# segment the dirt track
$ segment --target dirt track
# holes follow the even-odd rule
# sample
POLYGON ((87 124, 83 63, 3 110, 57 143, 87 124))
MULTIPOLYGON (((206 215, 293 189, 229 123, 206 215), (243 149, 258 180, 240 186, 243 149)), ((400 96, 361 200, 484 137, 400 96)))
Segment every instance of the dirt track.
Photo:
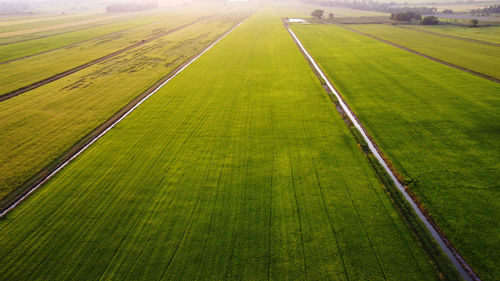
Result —
POLYGON ((181 26, 177 27, 153 37, 134 44, 122 49, 84 64, 68 70, 50 77, 44 79, 34 83, 12 91, 0 95, 0 102, 4 101, 44 85, 55 81, 74 73, 121 54, 125 52, 143 45, 160 38, 177 31, 199 22, 210 17, 211 16, 200 18, 194 21, 181 26))
POLYGON ((500 79, 481 73, 463 67, 441 60, 436 58, 419 52, 389 41, 380 38, 360 31, 355 30, 344 25, 337 24, 342 27, 350 31, 369 37, 385 43, 401 49, 412 53, 420 56, 434 61, 442 64, 477 76, 500 84, 500 79))

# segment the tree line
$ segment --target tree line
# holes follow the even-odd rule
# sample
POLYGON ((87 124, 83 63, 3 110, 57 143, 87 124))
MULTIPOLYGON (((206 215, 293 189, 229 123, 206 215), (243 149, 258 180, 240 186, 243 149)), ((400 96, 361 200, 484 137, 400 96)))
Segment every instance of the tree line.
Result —
POLYGON ((432 14, 437 13, 437 8, 431 7, 398 7, 394 6, 394 3, 368 2, 361 2, 355 1, 353 2, 341 0, 303 0, 303 2, 314 4, 322 6, 327 6, 344 7, 353 9, 362 10, 381 12, 393 14, 402 13, 410 11, 416 14, 432 14))

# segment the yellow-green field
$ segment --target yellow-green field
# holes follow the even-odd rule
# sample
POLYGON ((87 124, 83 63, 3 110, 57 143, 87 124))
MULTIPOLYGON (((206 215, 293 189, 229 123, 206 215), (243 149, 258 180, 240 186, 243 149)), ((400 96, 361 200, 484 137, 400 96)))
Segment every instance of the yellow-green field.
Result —
POLYGON ((422 26, 416 25, 410 27, 415 29, 428 32, 432 32, 443 35, 448 36, 452 36, 460 38, 470 39, 483 41, 489 43, 493 43, 500 44, 500 26, 490 26, 475 28, 459 26, 450 25, 422 26))
POLYGON ((419 206, 482 280, 493 280, 500 275, 500 199, 498 195, 500 168, 500 50, 496 27, 472 28, 441 26, 362 24, 389 21, 389 14, 292 2, 160 2, 159 8, 133 12, 103 13, 107 4, 92 0, 83 0, 73 12, 61 12, 75 4, 71 1, 55 5, 39 4, 39 12, 5 15, 0 2, 0 233, 0 280, 425 280, 460 280, 468 275, 442 251, 449 246, 437 245, 426 218, 415 214, 419 206), (355 113, 397 177, 416 201, 404 196, 378 161, 346 113, 348 107, 355 113), (308 61, 286 28, 290 26, 334 84, 348 106, 342 106, 308 61), (335 15, 333 20, 313 20, 310 14, 316 8, 335 15), (307 19, 305 24, 286 23, 285 17, 307 19))
POLYGON ((326 280, 330 279, 357 280, 436 280, 457 278, 442 264, 438 263, 422 248, 395 209, 371 167, 338 113, 283 26, 276 13, 265 9, 251 18, 140 106, 48 184, 0 222, 0 273, 4 280, 59 279, 148 280, 326 280))
POLYGON ((376 25, 367 25, 349 25, 350 28, 363 32, 425 54, 432 57, 460 66, 473 71, 488 75, 495 78, 500 79, 500 46, 496 46, 488 45, 430 34, 408 29, 404 29, 393 26, 380 24, 376 25))
MULTIPOLYGON (((69 149, 78 141, 171 71, 207 46, 214 40, 248 15, 248 11, 227 12, 204 20, 108 60, 8 100, 0 102, 0 117, 3 121, 0 125, 0 141, 3 145, 0 148, 0 192, 0 198, 12 192, 40 170, 51 163, 69 149)), ((62 68, 70 66, 58 61, 56 66, 62 68)), ((52 64, 40 62, 41 67, 50 68, 52 64)), ((11 81, 15 86, 16 78, 12 77, 11 81)))
POLYGON ((410 188, 453 244, 484 280, 494 280, 500 269, 496 262, 500 257, 500 239, 498 235, 500 227, 498 184, 500 177, 500 141, 499 137, 500 111, 500 84, 464 72, 438 63, 337 26, 327 25, 296 25, 293 29, 330 78, 374 139, 410 188))

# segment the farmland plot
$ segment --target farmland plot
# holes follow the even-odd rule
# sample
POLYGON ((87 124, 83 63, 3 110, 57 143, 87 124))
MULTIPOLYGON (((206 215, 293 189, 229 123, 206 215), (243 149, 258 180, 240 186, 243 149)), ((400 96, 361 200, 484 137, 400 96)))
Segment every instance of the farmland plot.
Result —
POLYGON ((468 41, 440 36, 407 29, 403 29, 387 25, 349 25, 350 28, 366 33, 427 55, 465 68, 477 72, 499 79, 500 79, 500 47, 476 43, 468 41))
MULTIPOLYGON (((89 25, 78 26, 73 30, 69 32, 63 32, 49 36, 46 36, 44 32, 36 33, 33 37, 39 36, 42 38, 34 38, 20 42, 7 44, 0 39, 0 62, 26 57, 64 47, 68 48, 81 48, 85 45, 74 46, 78 43, 83 43, 92 39, 96 39, 107 35, 116 40, 116 37, 129 37, 130 40, 137 40, 143 34, 150 33, 152 30, 164 28, 167 23, 173 19, 179 21, 182 17, 192 19, 205 15, 209 15, 221 9, 213 6, 196 5, 195 7, 170 9, 167 11, 144 13, 124 18, 95 26, 87 26, 89 25), (138 33, 133 33, 129 32, 130 28, 138 30, 147 24, 151 24, 150 29, 144 28, 138 33), (160 27, 158 24, 164 24, 160 27)), ((128 42, 122 42, 123 47, 128 42)))
MULTIPOLYGON (((103 26, 105 25, 123 21, 137 17, 139 14, 135 15, 103 16, 98 17, 95 13, 94 15, 94 19, 90 18, 86 20, 77 21, 76 19, 67 18, 68 23, 54 26, 43 26, 39 28, 24 29, 13 31, 0 33, 0 45, 3 45, 21 42, 37 39, 58 35, 94 27, 103 26)), ((3 30, 7 28, 2 28, 3 30)))
POLYGON ((464 27, 465 26, 443 25, 437 25, 435 26, 411 26, 412 29, 414 29, 426 32, 431 32, 447 36, 456 36, 456 37, 469 39, 478 40, 490 43, 500 44, 500 26, 492 26, 476 28, 464 27))
POLYGON ((99 22, 111 19, 118 18, 126 16, 126 14, 121 14, 116 15, 103 13, 97 13, 95 14, 83 15, 79 17, 61 18, 51 21, 45 21, 33 23, 28 23, 16 25, 1 27, 0 32, 0 38, 35 33, 49 30, 58 29, 80 25, 99 22))
POLYGON ((42 278, 49 279, 158 280, 234 280, 305 279, 436 280, 438 275, 395 210, 375 175, 313 73, 276 16, 270 12, 260 12, 242 25, 139 107, 54 179, 0 223, 0 274, 7 280, 42 278))
POLYGON ((200 14, 190 14, 178 15, 159 22, 133 29, 124 31, 123 33, 113 34, 66 48, 59 49, 52 52, 0 65, 0 80, 3 82, 0 85, 0 94, 4 94, 31 84, 100 58, 105 56, 150 39, 163 37, 169 33, 178 29, 197 22, 209 16, 215 16, 211 10, 200 14), (66 60, 61 60, 61 58, 70 58, 66 60))
POLYGON ((500 274, 498 264, 500 249, 499 231, 500 226, 498 186, 500 171, 500 141, 498 136, 500 120, 500 85, 442 65, 375 40, 335 26, 311 26, 293 26, 296 33, 329 76, 381 149, 402 175, 412 191, 420 198, 422 203, 453 244, 484 280, 491 280, 500 274))
POLYGON ((79 13, 67 14, 65 15, 61 13, 54 14, 54 13, 27 14, 12 15, 0 17, 0 28, 1 26, 3 31, 5 27, 9 26, 26 24, 40 22, 48 23, 49 22, 55 22, 62 19, 75 18, 81 18, 79 17, 95 14, 96 13, 92 12, 87 13, 79 13))
POLYGON ((37 172, 60 156, 82 138, 155 83, 189 58, 203 49, 224 32, 248 15, 249 11, 230 12, 202 21, 144 45, 140 47, 41 87, 0 103, 0 144, 0 199, 20 186, 37 172))

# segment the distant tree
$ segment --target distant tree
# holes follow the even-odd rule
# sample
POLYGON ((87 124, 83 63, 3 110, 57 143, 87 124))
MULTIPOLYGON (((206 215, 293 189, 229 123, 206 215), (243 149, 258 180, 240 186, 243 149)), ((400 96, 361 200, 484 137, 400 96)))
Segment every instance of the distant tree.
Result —
POLYGON ((484 17, 485 13, 487 15, 491 13, 495 14, 496 13, 500 13, 500 5, 496 4, 498 5, 495 5, 487 7, 480 9, 471 10, 471 14, 483 15, 484 17))
POLYGON ((334 15, 333 13, 329 13, 329 14, 328 18, 331 19, 333 19, 334 15))
POLYGON ((449 9, 446 9, 441 12, 444 14, 453 14, 453 10, 449 9))
POLYGON ((433 16, 427 16, 425 17, 424 17, 421 23, 424 25, 435 25, 439 24, 439 21, 437 17, 433 16))
POLYGON ((393 13, 390 18, 393 20, 400 21, 410 21, 414 19, 418 19, 418 16, 421 20, 421 16, 412 11, 405 11, 407 12, 397 13, 393 13))
POLYGON ((471 21, 472 27, 477 27, 478 23, 478 20, 476 19, 472 19, 471 21))
POLYGON ((414 19, 417 20, 422 20, 422 16, 417 14, 418 15, 415 15, 414 19))
POLYGON ((314 18, 321 19, 323 17, 324 11, 325 10, 318 9, 314 10, 312 13, 311 11, 311 16, 316 17, 314 18))
POLYGON ((416 15, 416 13, 412 11, 407 11, 406 14, 409 19, 413 19, 416 15))

